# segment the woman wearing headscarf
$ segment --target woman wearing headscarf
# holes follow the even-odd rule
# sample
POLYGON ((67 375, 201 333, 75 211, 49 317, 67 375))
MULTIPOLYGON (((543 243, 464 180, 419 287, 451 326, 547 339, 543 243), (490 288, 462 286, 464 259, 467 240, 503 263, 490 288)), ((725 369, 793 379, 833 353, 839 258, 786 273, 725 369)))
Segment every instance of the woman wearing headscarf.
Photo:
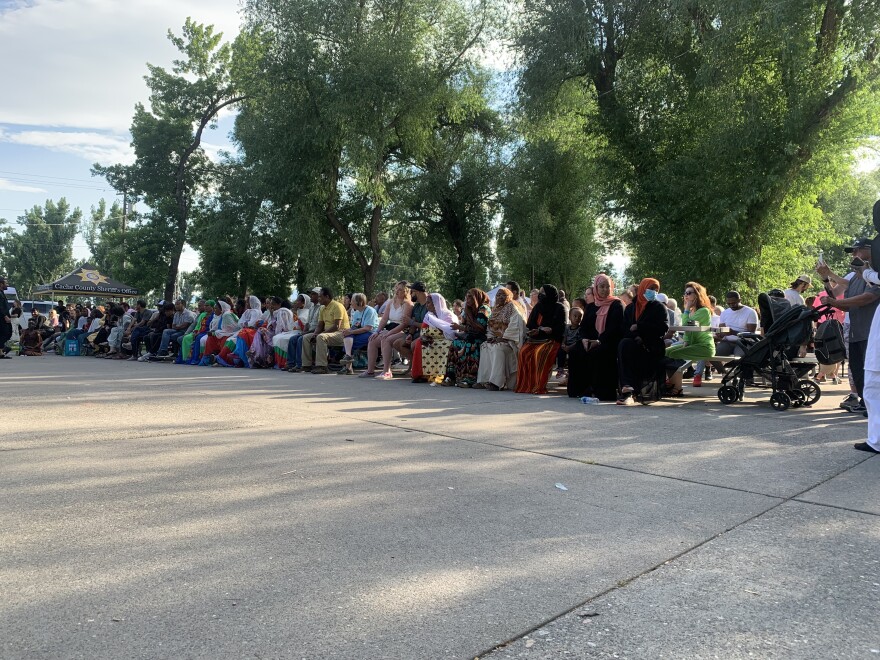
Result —
POLYGON ((487 340, 482 345, 476 387, 495 391, 515 388, 519 352, 525 333, 525 310, 521 302, 515 299, 509 289, 501 286, 496 293, 495 302, 490 319, 487 340))
POLYGON ((570 397, 594 396, 604 401, 616 401, 618 384, 617 365, 618 346, 624 332, 624 305, 614 294, 614 281, 605 274, 598 274, 591 288, 591 302, 587 303, 578 333, 578 340, 569 353, 569 366, 567 392, 570 397))
POLYGON ((212 298, 205 302, 206 307, 197 318, 194 324, 192 333, 187 334, 182 338, 180 351, 177 363, 197 365, 201 358, 201 339, 206 336, 214 317, 214 309, 217 303, 212 298))
MULTIPOLYGON (((278 331, 280 314, 281 309, 286 309, 283 305, 284 301, 278 295, 267 299, 267 309, 262 318, 262 322, 255 332, 249 347, 239 345, 236 352, 243 366, 250 368, 258 368, 271 367, 274 362, 274 348, 273 339, 278 331)), ((290 329, 292 322, 292 314, 288 308, 289 317, 285 317, 284 327, 290 329)))
POLYGON ((546 394, 546 385, 564 334, 566 317, 564 307, 558 300, 558 289, 552 285, 546 284, 538 291, 537 304, 533 307, 526 325, 526 340, 519 352, 516 393, 546 394))
POLYGON ((200 366, 208 366, 213 364, 214 358, 222 349, 229 337, 238 331, 238 318, 231 310, 231 306, 225 300, 219 300, 214 307, 214 316, 209 330, 201 340, 203 348, 200 366))
POLYGON ((472 288, 466 293, 464 317, 461 322, 451 324, 452 329, 457 331, 454 339, 449 347, 445 379, 442 385, 469 388, 476 384, 480 358, 480 348, 487 336, 489 320, 491 316, 491 308, 488 296, 482 289, 472 288))
POLYGON ((423 321, 419 344, 420 350, 414 351, 412 369, 412 383, 427 382, 442 382, 445 375, 450 346, 455 338, 455 331, 452 324, 460 322, 458 318, 448 307, 445 299, 440 293, 430 293, 426 302, 427 312, 423 321))
POLYGON ((215 364, 226 367, 241 366, 243 363, 240 354, 245 354, 252 343, 257 330, 265 321, 262 309, 262 303, 258 297, 251 295, 247 301, 247 308, 242 314, 237 323, 238 330, 228 338, 216 360, 215 364))
POLYGON ((285 313, 283 320, 279 317, 276 321, 275 335, 273 337, 274 367, 278 369, 286 369, 294 363, 292 355, 300 356, 301 350, 301 340, 312 305, 310 298, 305 294, 299 294, 294 302, 288 319, 285 313), (287 330, 281 329, 289 325, 287 330))
POLYGON ((297 320, 291 308, 281 305, 273 315, 274 324, 272 335, 272 349, 269 355, 264 360, 265 365, 284 370, 287 366, 286 350, 294 333, 301 333, 304 326, 297 320))
POLYGON ((654 300, 660 289, 660 282, 653 278, 645 278, 640 283, 633 303, 627 306, 624 312, 624 335, 618 347, 618 368, 620 384, 620 392, 617 403, 621 405, 634 405, 634 394, 642 390, 644 383, 655 383, 659 378, 659 374, 664 357, 665 348, 664 337, 668 329, 667 314, 663 304, 654 300))

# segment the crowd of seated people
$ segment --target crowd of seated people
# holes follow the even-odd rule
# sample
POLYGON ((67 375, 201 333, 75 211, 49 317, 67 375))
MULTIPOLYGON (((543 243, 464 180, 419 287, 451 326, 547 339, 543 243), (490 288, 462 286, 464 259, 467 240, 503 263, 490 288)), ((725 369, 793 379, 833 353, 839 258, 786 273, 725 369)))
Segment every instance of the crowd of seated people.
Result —
POLYGON ((151 309, 144 300, 100 306, 59 304, 46 319, 35 310, 20 338, 21 354, 34 357, 72 340, 98 358, 137 361, 168 361, 183 365, 282 370, 292 373, 355 375, 384 381, 405 375, 414 383, 544 395, 552 385, 564 389, 571 398, 590 397, 623 405, 635 404, 649 383, 657 383, 657 396, 681 396, 683 389, 683 363, 694 364, 693 387, 701 387, 703 378, 724 367, 716 358, 741 357, 744 349, 737 335, 757 331, 758 313, 744 304, 736 290, 725 293, 726 308, 719 308, 699 282, 687 282, 680 303, 660 290, 660 282, 650 277, 618 294, 611 276, 599 273, 581 295, 569 302, 564 291, 548 283, 526 295, 515 280, 493 290, 493 298, 480 288, 469 289, 462 300, 447 301, 441 293, 430 291, 425 283, 398 281, 390 295, 381 291, 372 301, 358 291, 339 298, 328 287, 316 287, 291 301, 278 297, 261 298, 251 295, 235 300, 228 296, 199 300, 194 311, 183 300, 160 302, 151 309))

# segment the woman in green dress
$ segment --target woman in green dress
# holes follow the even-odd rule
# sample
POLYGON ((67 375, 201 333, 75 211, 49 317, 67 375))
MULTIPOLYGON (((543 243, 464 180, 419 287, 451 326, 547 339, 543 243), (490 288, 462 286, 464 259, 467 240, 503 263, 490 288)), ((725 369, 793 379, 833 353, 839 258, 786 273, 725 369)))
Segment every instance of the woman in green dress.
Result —
MULTIPOLYGON (((671 340, 672 332, 667 335, 666 357, 675 360, 689 360, 694 362, 714 357, 715 353, 714 337, 712 333, 697 330, 692 332, 685 331, 683 341, 673 343, 671 340)), ((694 282, 688 282, 684 289, 684 297, 682 317, 682 324, 706 327, 710 326, 711 322, 712 306, 705 289, 701 284, 694 282)), ((668 380, 667 396, 680 396, 682 392, 682 373, 677 370, 668 380)))

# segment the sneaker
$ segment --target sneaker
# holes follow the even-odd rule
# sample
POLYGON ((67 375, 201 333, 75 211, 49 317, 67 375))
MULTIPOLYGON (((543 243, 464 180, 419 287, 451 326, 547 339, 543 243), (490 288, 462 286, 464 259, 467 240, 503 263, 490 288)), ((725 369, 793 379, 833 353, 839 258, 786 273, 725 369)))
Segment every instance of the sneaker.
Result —
POLYGON ((318 375, 324 375, 329 374, 329 370, 325 367, 316 367, 311 370, 312 375, 313 374, 318 375))
POLYGON ((138 361, 138 357, 136 356, 130 356, 127 361, 138 361))
POLYGON ((345 356, 344 356, 339 360, 340 364, 349 364, 353 362, 353 357, 346 354, 345 356))
POLYGON ((127 342, 122 344, 122 348, 128 350, 132 350, 132 344, 129 342, 127 342))
POLYGON ((853 406, 859 404, 859 396, 855 393, 850 393, 839 405, 840 409, 849 410, 853 406))
POLYGON ((700 374, 696 374, 695 376, 694 374, 692 386, 696 388, 701 387, 702 385, 702 377, 700 374))
POLYGON ((859 414, 867 414, 867 408, 862 403, 858 403, 848 408, 847 410, 852 413, 859 414))

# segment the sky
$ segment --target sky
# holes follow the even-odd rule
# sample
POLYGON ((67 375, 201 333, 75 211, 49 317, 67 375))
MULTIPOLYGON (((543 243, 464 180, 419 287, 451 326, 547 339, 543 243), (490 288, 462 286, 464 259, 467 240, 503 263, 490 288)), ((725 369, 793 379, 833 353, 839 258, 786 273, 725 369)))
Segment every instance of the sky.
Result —
MULTIPOLYGON (((177 52, 166 36, 169 28, 178 33, 187 17, 216 27, 230 41, 239 33, 238 0, 0 0, 0 121, 0 217, 12 223, 28 209, 62 197, 85 214, 103 197, 110 203, 116 195, 103 179, 90 176, 91 165, 132 162, 129 128, 136 103, 148 101, 148 90, 142 77, 147 73, 146 63, 169 68, 177 52)), ((221 119, 217 130, 206 135, 204 145, 209 154, 229 146, 228 135, 232 128, 232 116, 221 119)), ((187 249, 181 262, 182 270, 192 270, 199 264, 195 253, 187 249)), ((76 237, 73 254, 77 259, 89 256, 82 237, 76 237)))

